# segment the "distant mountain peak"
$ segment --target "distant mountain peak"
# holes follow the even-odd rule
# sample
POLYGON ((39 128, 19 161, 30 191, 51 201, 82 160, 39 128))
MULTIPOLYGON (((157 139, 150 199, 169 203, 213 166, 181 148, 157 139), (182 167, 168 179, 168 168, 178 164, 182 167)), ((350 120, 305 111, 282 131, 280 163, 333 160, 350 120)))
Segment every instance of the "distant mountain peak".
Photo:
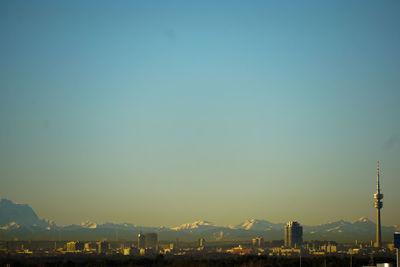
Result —
POLYGON ((84 228, 94 229, 97 228, 97 224, 88 220, 87 220, 83 222, 79 225, 82 226, 84 228))
POLYGON ((18 225, 23 226, 31 227, 32 226, 36 227, 37 226, 46 226, 50 225, 45 221, 40 219, 29 205, 25 204, 17 204, 10 200, 4 198, 0 200, 0 225, 4 226, 14 222, 18 225))
POLYGON ((192 223, 189 223, 183 224, 177 227, 171 228, 171 229, 176 231, 181 230, 190 230, 207 227, 215 227, 216 225, 210 222, 206 221, 199 220, 192 223))
POLYGON ((0 205, 14 204, 12 201, 5 198, 1 198, 0 201, 0 205))
POLYGON ((266 220, 261 220, 253 218, 251 218, 240 224, 236 226, 236 228, 241 229, 248 230, 265 231, 269 231, 273 228, 279 227, 280 229, 282 225, 278 224, 274 224, 266 220))
POLYGON ((51 226, 56 226, 56 225, 55 221, 49 219, 45 219, 43 220, 51 226))
POLYGON ((371 222, 368 218, 364 217, 362 217, 360 218, 355 222, 367 223, 370 223, 371 222))
POLYGON ((251 224, 263 222, 267 222, 269 223, 268 221, 264 220, 262 220, 254 218, 251 218, 247 220, 243 223, 246 223, 251 224))
MULTIPOLYGON (((40 219, 29 205, 25 204, 18 204, 3 197, 0 201, 0 231, 2 239, 12 239, 16 237, 23 239, 47 238, 54 239, 59 238, 60 231, 72 240, 78 237, 86 240, 105 238, 115 238, 119 233, 135 239, 139 232, 158 232, 163 239, 171 239, 179 238, 183 240, 194 240, 200 237, 204 237, 208 240, 223 240, 225 239, 234 240, 248 239, 256 236, 262 236, 267 240, 283 239, 283 234, 284 224, 280 223, 272 223, 266 220, 250 218, 240 224, 232 226, 220 226, 208 221, 202 220, 197 220, 191 223, 187 223, 173 228, 137 226, 129 223, 112 223, 108 222, 100 224, 87 220, 77 225, 64 226, 58 227, 54 222, 44 219, 40 219)), ((371 240, 374 236, 376 227, 375 222, 365 217, 362 217, 352 222, 341 220, 319 225, 311 226, 303 225, 305 239, 347 241, 356 240, 371 240)), ((400 226, 382 226, 382 235, 385 240, 391 240, 394 231, 400 231, 400 226)))
POLYGON ((241 228, 245 228, 243 229, 248 230, 255 226, 254 225, 259 223, 260 221, 254 218, 253 218, 246 220, 246 221, 241 224, 240 223, 241 228))

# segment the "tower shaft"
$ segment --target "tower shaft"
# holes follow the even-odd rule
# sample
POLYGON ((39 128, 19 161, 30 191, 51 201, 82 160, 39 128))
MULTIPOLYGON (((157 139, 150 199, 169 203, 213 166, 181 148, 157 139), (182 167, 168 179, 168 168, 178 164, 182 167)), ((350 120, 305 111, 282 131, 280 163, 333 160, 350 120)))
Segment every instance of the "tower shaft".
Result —
POLYGON ((381 218, 380 209, 377 209, 377 222, 376 226, 377 224, 376 235, 376 242, 375 247, 381 248, 380 247, 382 246, 381 233, 381 218))
POLYGON ((377 210, 377 219, 376 226, 377 224, 376 235, 376 240, 375 247, 379 248, 382 246, 381 229, 381 217, 380 210, 383 206, 383 202, 381 201, 383 198, 383 194, 381 194, 380 189, 380 181, 379 166, 379 162, 378 160, 377 167, 377 191, 374 195, 375 201, 374 206, 377 210))

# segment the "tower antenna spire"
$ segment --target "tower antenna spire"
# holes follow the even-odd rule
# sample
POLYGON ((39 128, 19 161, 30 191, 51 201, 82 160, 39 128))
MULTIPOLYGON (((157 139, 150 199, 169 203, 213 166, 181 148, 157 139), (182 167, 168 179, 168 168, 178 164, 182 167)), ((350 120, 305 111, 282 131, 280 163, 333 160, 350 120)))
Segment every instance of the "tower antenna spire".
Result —
POLYGON ((379 163, 379 159, 377 162, 377 192, 380 193, 380 178, 379 163))

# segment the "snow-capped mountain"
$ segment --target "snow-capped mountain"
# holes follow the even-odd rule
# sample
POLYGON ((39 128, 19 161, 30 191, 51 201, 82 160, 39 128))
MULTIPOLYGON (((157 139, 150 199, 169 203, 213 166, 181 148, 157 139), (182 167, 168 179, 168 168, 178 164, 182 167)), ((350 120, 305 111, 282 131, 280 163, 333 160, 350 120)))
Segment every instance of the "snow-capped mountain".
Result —
POLYGON ((235 226, 233 229, 242 229, 250 231, 266 231, 279 230, 283 229, 283 224, 275 224, 270 222, 266 220, 260 220, 252 218, 252 219, 247 220, 241 224, 235 226))
MULTIPOLYGON (((53 222, 45 219, 40 219, 29 205, 23 204, 18 204, 6 199, 0 199, 0 236, 2 240, 21 239, 26 239, 37 240, 41 239, 52 240, 100 240, 104 239, 113 240, 136 240, 138 233, 154 232, 159 233, 159 240, 174 240, 178 238, 183 241, 194 241, 201 237, 209 241, 224 240, 248 240, 257 236, 263 236, 265 240, 276 240, 283 239, 284 223, 272 223, 266 220, 250 219, 233 226, 220 226, 208 221, 199 220, 191 223, 186 223, 172 228, 160 227, 147 227, 139 226, 129 223, 124 223, 118 224, 109 222, 101 224, 87 220, 77 225, 72 225, 60 227, 53 222)), ((370 241, 374 239, 376 227, 375 222, 363 217, 353 222, 341 220, 314 226, 303 225, 303 230, 304 240, 331 240, 340 242, 358 240, 370 241)), ((393 236, 393 232, 400 230, 398 226, 382 226, 382 235, 384 240, 391 240, 393 236)))
POLYGON ((93 222, 91 222, 88 220, 87 220, 83 222, 79 225, 84 228, 93 229, 97 228, 97 224, 93 222))
MULTIPOLYGON (((367 241, 375 239, 376 224, 370 220, 364 217, 363 217, 353 222, 349 222, 342 220, 335 222, 320 225, 316 226, 304 226, 303 231, 304 237, 305 239, 326 240, 346 241, 351 240, 363 240, 367 241)), ((396 226, 382 226, 382 234, 383 238, 387 240, 392 240, 393 234, 396 230, 396 226)))
POLYGON ((371 221, 369 219, 365 217, 362 217, 360 218, 354 222, 356 223, 357 222, 364 223, 368 223, 371 221))
POLYGON ((211 222, 198 220, 192 223, 188 223, 175 227, 167 229, 163 229, 165 230, 159 233, 161 237, 163 235, 167 237, 172 236, 179 236, 180 239, 185 240, 193 240, 197 239, 201 237, 210 240, 221 240, 225 238, 232 238, 232 231, 229 227, 223 226, 219 226, 211 222))
POLYGON ((179 226, 171 228, 171 230, 179 231, 184 230, 195 230, 193 229, 200 230, 206 230, 211 229, 217 227, 216 225, 210 222, 206 221, 199 221, 201 220, 190 223, 183 224, 179 226))

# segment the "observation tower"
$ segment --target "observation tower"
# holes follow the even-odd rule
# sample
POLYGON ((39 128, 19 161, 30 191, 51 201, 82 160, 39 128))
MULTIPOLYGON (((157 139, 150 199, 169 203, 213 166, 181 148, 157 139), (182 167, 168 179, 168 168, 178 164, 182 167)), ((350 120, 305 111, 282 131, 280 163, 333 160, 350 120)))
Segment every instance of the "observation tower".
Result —
POLYGON ((382 246, 381 229, 381 216, 380 211, 383 206, 383 202, 381 201, 383 198, 383 194, 381 194, 380 189, 380 181, 379 164, 379 160, 377 163, 377 191, 374 195, 375 203, 374 201, 374 206, 377 210, 377 218, 376 227, 377 225, 376 234, 376 238, 375 247, 379 248, 382 246))

